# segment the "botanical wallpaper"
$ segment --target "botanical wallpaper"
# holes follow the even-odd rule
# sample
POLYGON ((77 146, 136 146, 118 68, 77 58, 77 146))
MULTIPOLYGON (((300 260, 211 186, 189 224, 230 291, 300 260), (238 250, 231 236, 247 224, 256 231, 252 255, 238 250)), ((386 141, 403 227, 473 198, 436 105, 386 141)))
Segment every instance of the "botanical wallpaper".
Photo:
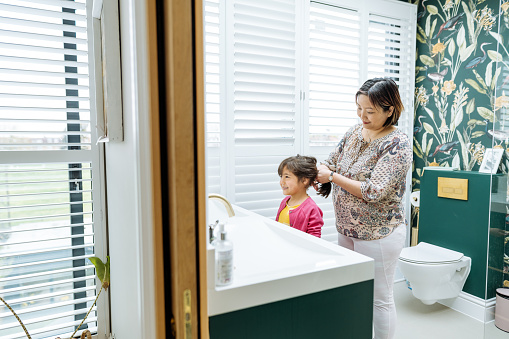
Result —
MULTIPOLYGON (((414 116, 414 163, 412 185, 412 191, 420 190, 420 180, 424 166, 450 166, 469 171, 478 171, 487 148, 500 148, 505 150, 498 172, 507 173, 509 169, 509 23, 509 0, 408 0, 418 6, 415 105, 414 116)), ((509 273, 509 256, 504 261, 504 273, 509 273)), ((508 242, 507 232, 502 231, 503 247, 508 242)), ((506 214, 505 230, 509 229, 509 214, 506 214)), ((494 227, 503 229, 505 225, 490 225, 494 227)), ((416 226, 415 214, 413 214, 413 226, 416 226)))
MULTIPOLYGON (((458 167, 462 170, 476 171, 481 163, 486 149, 491 147, 507 149, 509 145, 509 124, 503 120, 509 106, 509 68, 508 64, 509 56, 506 44, 509 39, 509 0, 418 0, 416 80, 414 120, 414 157, 413 190, 418 190, 423 167, 433 165, 458 167)), ((509 166, 507 155, 502 159, 501 171, 506 172, 509 166)))

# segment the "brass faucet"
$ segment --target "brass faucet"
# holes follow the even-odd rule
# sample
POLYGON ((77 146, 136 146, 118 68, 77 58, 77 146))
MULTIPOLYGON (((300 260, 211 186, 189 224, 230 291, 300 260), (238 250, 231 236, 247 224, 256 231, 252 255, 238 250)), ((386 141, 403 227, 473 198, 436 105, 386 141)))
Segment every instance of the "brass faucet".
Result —
POLYGON ((218 200, 224 205, 227 211, 229 217, 231 217, 235 216, 235 213, 231 204, 224 196, 218 194, 211 193, 208 197, 209 199, 218 200))

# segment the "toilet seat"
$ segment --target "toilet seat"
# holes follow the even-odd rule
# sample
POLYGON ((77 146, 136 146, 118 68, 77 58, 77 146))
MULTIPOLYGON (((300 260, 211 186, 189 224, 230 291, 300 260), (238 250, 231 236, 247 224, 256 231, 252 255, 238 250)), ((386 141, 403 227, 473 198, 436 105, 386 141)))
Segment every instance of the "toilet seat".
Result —
POLYGON ((459 262, 463 257, 463 253, 458 252, 424 242, 420 242, 417 246, 404 248, 401 252, 399 260, 403 261, 418 264, 446 264, 459 262))

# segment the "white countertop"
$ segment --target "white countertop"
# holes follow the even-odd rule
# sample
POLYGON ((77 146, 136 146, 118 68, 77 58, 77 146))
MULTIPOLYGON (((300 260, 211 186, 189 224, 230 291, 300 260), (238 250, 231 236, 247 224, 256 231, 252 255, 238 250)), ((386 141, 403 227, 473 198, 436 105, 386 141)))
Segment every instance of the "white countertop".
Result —
POLYGON ((236 216, 226 219, 223 214, 217 217, 218 210, 209 203, 210 212, 218 219, 227 221, 226 229, 228 239, 234 243, 234 264, 233 283, 224 287, 216 287, 214 281, 214 249, 210 245, 207 251, 208 283, 208 312, 211 316, 256 306, 370 280, 374 278, 374 261, 370 258, 274 221, 234 205, 236 216))

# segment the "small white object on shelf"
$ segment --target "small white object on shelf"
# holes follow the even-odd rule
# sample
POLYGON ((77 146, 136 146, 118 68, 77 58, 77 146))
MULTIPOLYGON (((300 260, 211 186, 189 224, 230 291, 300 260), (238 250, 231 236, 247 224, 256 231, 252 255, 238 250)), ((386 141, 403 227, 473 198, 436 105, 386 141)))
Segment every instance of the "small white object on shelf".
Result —
POLYGON ((483 160, 479 169, 479 173, 487 173, 496 174, 499 166, 500 161, 505 150, 502 148, 487 148, 484 155, 483 160))

